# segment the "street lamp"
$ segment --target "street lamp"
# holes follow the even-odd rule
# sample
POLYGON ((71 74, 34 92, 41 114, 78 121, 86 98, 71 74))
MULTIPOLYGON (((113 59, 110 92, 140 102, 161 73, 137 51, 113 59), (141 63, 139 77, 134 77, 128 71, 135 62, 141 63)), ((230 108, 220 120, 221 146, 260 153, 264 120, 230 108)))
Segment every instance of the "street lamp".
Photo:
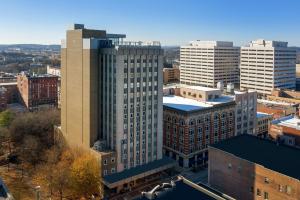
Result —
POLYGON ((35 188, 36 196, 36 200, 40 200, 40 190, 41 186, 36 186, 35 188))

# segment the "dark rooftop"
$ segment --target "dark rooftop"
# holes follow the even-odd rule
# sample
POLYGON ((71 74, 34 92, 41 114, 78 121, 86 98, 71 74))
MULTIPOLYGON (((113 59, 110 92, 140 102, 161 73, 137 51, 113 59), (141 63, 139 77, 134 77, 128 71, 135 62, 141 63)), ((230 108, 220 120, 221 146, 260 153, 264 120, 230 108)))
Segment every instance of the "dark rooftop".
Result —
POLYGON ((294 178, 300 180, 300 149, 299 149, 274 142, 269 140, 263 139, 250 135, 245 134, 238 136, 220 142, 216 144, 212 145, 212 147, 219 149, 234 155, 238 157, 263 166, 269 169, 280 173, 294 178))
MULTIPOLYGON (((176 186, 170 190, 162 193, 153 198, 155 200, 185 200, 183 199, 194 200, 231 200, 234 199, 230 197, 221 193, 215 193, 215 191, 208 187, 203 187, 195 184, 191 182, 184 178, 183 179, 176 181, 176 186)), ((150 199, 145 196, 143 196, 136 199, 137 200, 148 200, 150 199)))
POLYGON ((0 179, 0 199, 3 198, 7 198, 8 196, 8 190, 4 184, 1 178, 0 179))
POLYGON ((148 171, 156 169, 165 165, 171 164, 174 163, 175 165, 175 161, 172 159, 167 157, 163 157, 162 159, 151 162, 144 165, 137 166, 137 167, 122 171, 123 172, 117 173, 103 177, 104 181, 107 183, 114 183, 127 178, 137 175, 142 174, 148 171))

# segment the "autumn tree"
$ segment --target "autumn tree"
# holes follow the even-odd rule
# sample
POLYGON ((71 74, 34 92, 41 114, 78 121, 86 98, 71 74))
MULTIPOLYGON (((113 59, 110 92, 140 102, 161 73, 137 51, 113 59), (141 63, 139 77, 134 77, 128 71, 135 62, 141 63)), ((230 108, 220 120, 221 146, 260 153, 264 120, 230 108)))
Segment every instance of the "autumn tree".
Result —
POLYGON ((92 154, 88 152, 85 152, 85 153, 75 159, 71 167, 71 179, 73 190, 78 197, 83 197, 87 199, 91 198, 92 195, 97 196, 102 196, 102 188, 100 172, 100 166, 99 162, 96 157, 92 154))

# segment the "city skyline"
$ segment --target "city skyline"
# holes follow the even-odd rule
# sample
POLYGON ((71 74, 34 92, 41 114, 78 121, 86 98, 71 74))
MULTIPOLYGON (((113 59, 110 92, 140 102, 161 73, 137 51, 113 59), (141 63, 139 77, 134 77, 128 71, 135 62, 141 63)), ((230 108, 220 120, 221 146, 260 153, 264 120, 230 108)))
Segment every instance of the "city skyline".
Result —
POLYGON ((297 9, 300 5, 298 1, 288 1, 289 3, 269 0, 261 2, 257 0, 248 2, 234 0, 228 1, 221 0, 217 1, 198 1, 190 0, 183 4, 179 1, 149 1, 136 1, 136 0, 124 2, 110 1, 96 1, 92 0, 88 2, 80 1, 73 2, 69 0, 63 1, 55 1, 43 2, 31 0, 27 1, 13 0, 15 1, 3 1, 1 7, 4 8, 0 14, 0 21, 5 31, 0 32, 0 44, 32 43, 35 44, 60 44, 60 40, 65 37, 64 32, 68 25, 75 23, 89 24, 91 28, 106 30, 113 32, 126 33, 128 36, 128 40, 138 40, 145 41, 154 40, 161 41, 162 45, 183 45, 192 40, 212 40, 233 41, 235 46, 242 46, 247 44, 252 40, 263 38, 267 40, 276 40, 289 42, 289 46, 300 46, 300 40, 298 36, 300 33, 300 28, 296 26, 300 15, 297 9))

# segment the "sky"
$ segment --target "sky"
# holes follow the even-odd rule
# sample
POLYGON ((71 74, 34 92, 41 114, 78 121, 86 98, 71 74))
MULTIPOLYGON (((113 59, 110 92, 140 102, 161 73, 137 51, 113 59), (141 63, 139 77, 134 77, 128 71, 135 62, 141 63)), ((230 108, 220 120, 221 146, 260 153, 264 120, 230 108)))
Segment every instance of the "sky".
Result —
POLYGON ((233 41, 235 45, 246 45, 249 41, 261 38, 269 40, 273 40, 288 41, 290 46, 300 46, 300 0, 1 0, 0 5, 0 44, 32 43, 43 44, 60 44, 61 39, 65 38, 65 32, 69 25, 76 23, 85 24, 86 28, 106 30, 110 33, 119 33, 126 34, 128 40, 143 41, 159 41, 164 45, 183 45, 193 40, 216 40, 233 41))

